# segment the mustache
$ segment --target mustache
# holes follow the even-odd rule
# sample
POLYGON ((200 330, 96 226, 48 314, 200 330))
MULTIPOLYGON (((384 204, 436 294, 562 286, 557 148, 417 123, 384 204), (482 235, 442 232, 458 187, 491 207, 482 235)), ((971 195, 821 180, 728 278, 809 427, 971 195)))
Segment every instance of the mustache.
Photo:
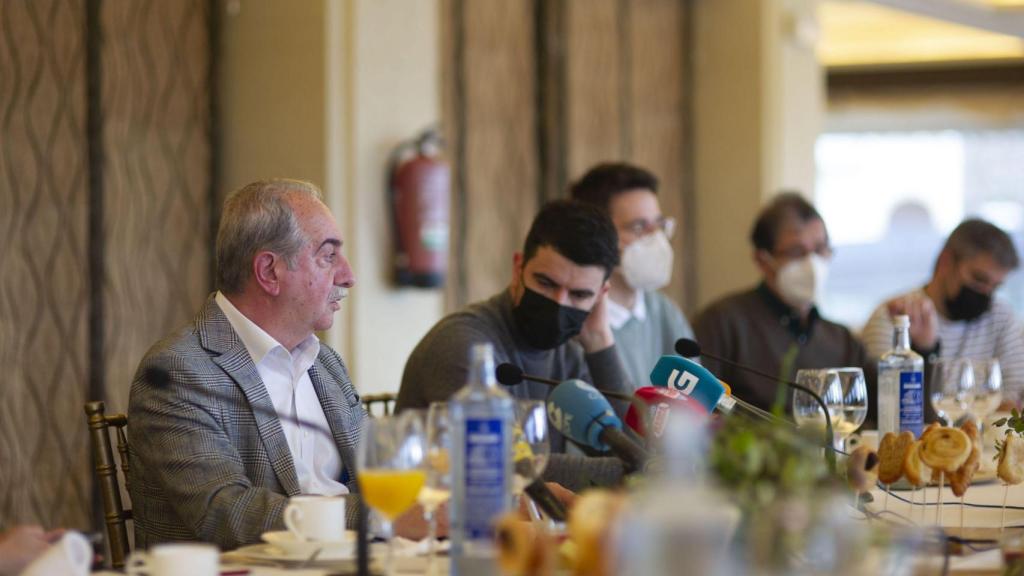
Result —
POLYGON ((337 302, 347 297, 348 295, 348 288, 341 286, 334 286, 330 292, 329 301, 333 302, 337 302))

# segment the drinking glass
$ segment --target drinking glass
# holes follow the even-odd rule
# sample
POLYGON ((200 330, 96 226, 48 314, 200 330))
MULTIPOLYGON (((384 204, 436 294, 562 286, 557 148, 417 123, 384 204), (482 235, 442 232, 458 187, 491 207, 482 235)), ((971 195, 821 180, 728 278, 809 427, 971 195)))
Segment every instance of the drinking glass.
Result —
POLYGON ((415 504, 426 479, 426 473, 423 466, 426 450, 422 415, 411 410, 397 415, 369 418, 365 420, 357 452, 357 477, 362 496, 366 504, 382 516, 383 529, 388 540, 388 549, 384 572, 392 575, 394 552, 393 522, 415 504))
POLYGON ((517 498, 521 496, 526 487, 539 478, 546 467, 550 452, 548 420, 544 402, 535 400, 517 400, 515 407, 516 419, 513 434, 514 470, 513 493, 517 498))
POLYGON ((839 379, 842 398, 842 413, 838 422, 833 422, 833 426, 842 448, 845 449, 846 439, 851 435, 864 423, 868 410, 868 396, 863 369, 856 367, 844 367, 835 369, 839 379))
POLYGON ((978 422, 979 431, 981 429, 986 417, 997 410, 1002 402, 1003 396, 1001 370, 998 358, 971 359, 974 378, 973 396, 969 408, 969 412, 978 422))
MULTIPOLYGON (((802 369, 797 371, 796 382, 808 388, 818 394, 826 405, 833 427, 834 442, 838 423, 842 419, 843 411, 843 395, 839 375, 835 369, 802 369)), ((824 431, 826 427, 825 416, 820 406, 812 396, 800 390, 795 390, 792 401, 792 410, 794 419, 799 427, 824 431)))
POLYGON ((965 414, 972 402, 974 383, 974 374, 971 360, 964 358, 941 358, 931 362, 930 397, 934 410, 952 426, 959 418, 965 414))
POLYGON ((419 494, 418 498, 429 524, 428 547, 428 563, 427 574, 433 574, 436 568, 435 563, 437 521, 436 512, 438 507, 450 498, 451 488, 450 452, 451 448, 451 430, 447 402, 432 402, 426 414, 426 457, 424 462, 426 473, 425 483, 419 494))

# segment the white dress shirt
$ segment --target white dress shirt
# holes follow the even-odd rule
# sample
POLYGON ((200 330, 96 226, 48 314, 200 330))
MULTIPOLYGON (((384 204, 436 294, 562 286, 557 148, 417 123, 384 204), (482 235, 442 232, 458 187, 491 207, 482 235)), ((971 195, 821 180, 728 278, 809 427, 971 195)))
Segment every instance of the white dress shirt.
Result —
POLYGON ((630 309, 619 304, 606 295, 606 311, 610 327, 614 330, 620 330, 631 318, 635 318, 640 322, 645 321, 647 316, 646 304, 643 291, 635 291, 634 305, 630 309))
POLYGON ((334 441, 310 426, 299 425, 298 420, 328 431, 329 426, 308 372, 318 356, 320 345, 318 338, 313 333, 290 352, 272 337, 238 310, 219 290, 214 299, 247 349, 272 400, 292 455, 301 492, 305 494, 336 495, 348 493, 348 488, 341 482, 342 462, 340 454, 334 441))

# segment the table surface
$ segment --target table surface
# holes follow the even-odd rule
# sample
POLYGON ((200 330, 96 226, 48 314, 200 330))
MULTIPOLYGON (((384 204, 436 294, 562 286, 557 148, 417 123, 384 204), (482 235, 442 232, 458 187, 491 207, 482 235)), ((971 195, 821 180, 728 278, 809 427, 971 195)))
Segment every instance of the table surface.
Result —
MULTIPOLYGON (((941 491, 942 507, 939 506, 940 492, 937 486, 916 490, 890 490, 888 494, 880 487, 870 492, 874 500, 866 506, 867 511, 880 514, 879 519, 897 524, 933 527, 940 525, 949 533, 958 533, 962 522, 970 536, 979 534, 986 538, 999 539, 999 526, 1024 527, 1024 509, 1014 509, 1010 507, 1024 508, 1024 484, 1007 487, 997 480, 972 485, 965 495, 963 507, 947 485, 941 491), (1004 497, 1008 506, 1004 517, 1002 507, 1004 497)), ((233 557, 230 552, 223 556, 222 571, 247 570, 248 576, 327 576, 343 573, 352 573, 352 563, 337 563, 301 569, 255 564, 233 557)), ((1002 558, 999 548, 964 556, 951 557, 950 572, 959 576, 1000 574, 1002 558)), ((396 567, 400 574, 424 574, 427 560, 422 557, 396 558, 396 567)), ((438 573, 448 573, 447 558, 441 556, 438 560, 438 573)), ((937 568, 936 558, 924 559, 928 565, 937 568)), ((115 572, 98 572, 103 575, 113 575, 115 572)))
MULTIPOLYGON (((942 526, 947 534, 958 534, 962 524, 968 537, 999 539, 1001 526, 1009 527, 1024 527, 1024 510, 1009 508, 1014 506, 1024 508, 1024 484, 1008 487, 997 480, 972 485, 965 494, 962 507, 960 498, 955 496, 947 485, 940 491, 937 485, 917 490, 890 490, 888 494, 880 487, 871 492, 874 501, 866 506, 869 511, 881 514, 880 518, 899 524, 911 524, 923 527, 942 526), (1003 516, 1002 504, 1005 498, 1008 508, 1003 516)), ((951 557, 951 573, 962 575, 971 574, 984 575, 1001 573, 1002 561, 1001 552, 997 549, 964 556, 951 557)))

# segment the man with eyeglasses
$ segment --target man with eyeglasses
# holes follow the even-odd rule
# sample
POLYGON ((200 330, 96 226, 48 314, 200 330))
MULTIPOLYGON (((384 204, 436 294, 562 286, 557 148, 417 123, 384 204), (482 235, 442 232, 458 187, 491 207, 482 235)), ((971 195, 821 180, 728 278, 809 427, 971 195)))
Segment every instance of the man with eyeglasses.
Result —
MULTIPOLYGON (((1009 274, 1019 266, 1019 258, 1011 238, 998 227, 979 219, 968 219, 957 226, 947 240, 936 261, 933 276, 925 286, 887 301, 874 311, 864 329, 863 336, 869 357, 876 360, 892 347, 892 316, 903 314, 910 315, 911 347, 928 360, 944 357, 998 358, 1002 374, 1003 398, 1017 403, 1024 384, 1024 344, 1020 325, 1009 303, 995 298, 994 294, 1009 274)), ((926 402, 926 419, 936 418, 930 403, 926 402)))
MULTIPOLYGON (((798 193, 787 192, 777 195, 760 213, 752 229, 753 259, 762 276, 762 282, 752 289, 725 297, 711 304, 697 316, 693 327, 703 350, 788 380, 793 379, 798 369, 850 366, 865 367, 867 356, 862 345, 847 328, 821 317, 815 305, 820 298, 832 252, 825 224, 816 209, 798 193)), ((789 408, 791 395, 788 388, 713 360, 705 359, 705 365, 731 386, 735 395, 764 409, 771 409, 777 405, 789 408)), ((874 378, 868 378, 870 397, 874 398, 874 378)), ((868 419, 873 421, 873 411, 869 411, 868 419)))
POLYGON ((661 355, 674 353, 674 342, 681 337, 693 338, 693 330, 678 306, 659 291, 672 280, 673 252, 670 240, 675 230, 676 220, 663 214, 658 199, 658 180, 653 174, 639 167, 624 163, 603 163, 592 168, 571 186, 572 199, 597 206, 608 214, 617 230, 620 263, 611 275, 606 303, 608 318, 622 362, 635 386, 649 385, 651 371, 661 355))

